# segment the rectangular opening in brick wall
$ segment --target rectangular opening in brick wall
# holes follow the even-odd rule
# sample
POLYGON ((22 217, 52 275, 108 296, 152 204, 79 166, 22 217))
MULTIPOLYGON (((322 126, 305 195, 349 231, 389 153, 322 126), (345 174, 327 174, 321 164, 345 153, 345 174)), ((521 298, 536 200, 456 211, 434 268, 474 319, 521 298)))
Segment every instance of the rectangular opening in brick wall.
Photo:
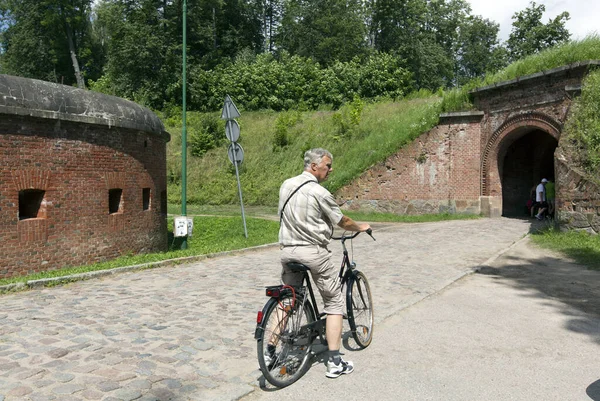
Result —
POLYGON ((149 188, 143 188, 142 190, 143 206, 143 210, 148 210, 150 209, 151 201, 151 189, 149 188))
POLYGON ((19 191, 19 220, 22 220, 36 218, 45 218, 46 216, 45 204, 44 199, 45 191, 34 189, 28 189, 26 190, 19 191))
POLYGON ((114 189, 109 189, 109 214, 121 213, 123 208, 122 207, 122 194, 123 190, 119 188, 112 188, 114 189))

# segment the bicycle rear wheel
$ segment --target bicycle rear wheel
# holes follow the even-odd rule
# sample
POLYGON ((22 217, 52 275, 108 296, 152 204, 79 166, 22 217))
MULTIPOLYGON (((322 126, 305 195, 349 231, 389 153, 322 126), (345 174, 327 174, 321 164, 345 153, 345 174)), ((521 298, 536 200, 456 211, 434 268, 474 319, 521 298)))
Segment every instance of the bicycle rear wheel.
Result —
POLYGON ((312 342, 314 338, 314 334, 311 330, 306 328, 306 324, 314 322, 315 318, 312 306, 308 301, 304 302, 297 297, 294 306, 292 296, 279 299, 272 299, 271 304, 267 309, 263 318, 264 324, 264 329, 257 341, 257 350, 259 365, 265 379, 275 386, 281 388, 292 384, 305 374, 310 366, 312 342), (304 330, 300 329, 304 326, 304 330))
POLYGON ((347 306, 348 322, 354 338, 357 343, 361 348, 365 348, 371 343, 372 339, 374 320, 371 291, 367 280, 365 276, 362 272, 356 272, 353 278, 347 287, 346 300, 347 306))

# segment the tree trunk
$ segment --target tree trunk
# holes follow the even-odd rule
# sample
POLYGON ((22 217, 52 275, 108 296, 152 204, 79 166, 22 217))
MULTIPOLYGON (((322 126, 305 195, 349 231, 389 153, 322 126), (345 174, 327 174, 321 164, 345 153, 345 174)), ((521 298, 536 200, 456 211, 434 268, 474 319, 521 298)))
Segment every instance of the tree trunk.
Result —
POLYGON ((71 57, 78 87, 85 90, 85 85, 83 77, 80 70, 78 61, 73 40, 73 37, 70 25, 66 22, 66 30, 68 41, 69 46, 69 50, 71 57))

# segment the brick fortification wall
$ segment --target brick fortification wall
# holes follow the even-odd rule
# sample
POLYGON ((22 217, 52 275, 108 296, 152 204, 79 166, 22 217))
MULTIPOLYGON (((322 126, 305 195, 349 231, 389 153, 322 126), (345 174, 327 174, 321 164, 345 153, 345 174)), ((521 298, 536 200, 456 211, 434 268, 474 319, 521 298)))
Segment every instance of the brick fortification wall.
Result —
POLYGON ((598 187, 580 177, 565 164, 561 164, 554 153, 560 140, 562 128, 568 116, 573 97, 580 91, 582 79, 590 69, 600 66, 600 61, 592 60, 573 64, 499 83, 470 92, 478 112, 441 114, 439 125, 393 155, 384 162, 374 166, 353 182, 337 192, 338 203, 345 209, 386 212, 401 214, 454 213, 473 213, 495 218, 518 210, 521 216, 532 185, 544 177, 555 178, 560 222, 564 226, 575 226, 597 232, 600 209, 598 187))
POLYGON ((557 214, 556 219, 558 224, 562 230, 572 230, 585 231, 592 234, 600 234, 600 186, 585 178, 585 174, 579 172, 576 168, 569 166, 569 162, 564 152, 559 148, 556 155, 556 162, 555 167, 557 174, 556 189, 557 187, 556 200, 557 214))
POLYGON ((356 210, 368 210, 400 214, 455 213, 479 213, 480 175, 480 119, 484 113, 457 113, 442 117, 439 125, 381 163, 371 168, 358 179, 335 194, 345 209, 356 210))
POLYGON ((102 261, 125 254, 165 250, 167 246, 166 215, 166 142, 170 139, 159 119, 148 110, 128 101, 114 97, 40 81, 0 75, 0 162, 0 240, 3 249, 0 255, 0 277, 8 277, 102 261))

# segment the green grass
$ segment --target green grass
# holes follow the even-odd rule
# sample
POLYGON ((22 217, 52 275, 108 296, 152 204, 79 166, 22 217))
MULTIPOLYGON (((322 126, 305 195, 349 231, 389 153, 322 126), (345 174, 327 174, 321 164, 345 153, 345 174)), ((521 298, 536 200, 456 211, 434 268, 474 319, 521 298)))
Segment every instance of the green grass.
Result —
MULTIPOLYGON (((241 217, 221 217, 217 216, 203 217, 194 217, 194 234, 188 241, 188 249, 184 250, 172 249, 177 245, 171 240, 170 250, 166 252, 123 256, 106 262, 83 266, 72 267, 14 278, 0 279, 0 285, 3 285, 40 279, 66 276, 75 274, 155 262, 182 257, 202 255, 245 248, 260 245, 277 242, 279 223, 275 221, 252 218, 246 218, 248 238, 244 236, 243 223, 241 217)), ((169 232, 172 232, 172 218, 169 218, 169 232)))
POLYGON ((389 222, 412 223, 434 222, 452 220, 461 220, 478 219, 482 216, 469 214, 452 214, 446 213, 418 215, 400 215, 389 213, 372 213, 366 212, 344 211, 343 213, 354 220, 364 222, 389 222))
MULTIPOLYGON (((186 204, 187 216, 199 215, 216 216, 241 216, 241 206, 239 204, 227 205, 208 205, 186 204)), ((277 216, 277 208, 268 206, 244 205, 244 213, 246 217, 265 218, 271 217, 276 220, 277 216)), ((168 204, 168 214, 173 215, 181 215, 181 205, 168 204)))
POLYGON ((585 232, 578 232, 574 231, 562 232, 552 229, 548 229, 532 234, 533 241, 540 246, 552 250, 557 251, 574 260, 575 262, 594 270, 600 270, 600 235, 591 235, 585 232))

